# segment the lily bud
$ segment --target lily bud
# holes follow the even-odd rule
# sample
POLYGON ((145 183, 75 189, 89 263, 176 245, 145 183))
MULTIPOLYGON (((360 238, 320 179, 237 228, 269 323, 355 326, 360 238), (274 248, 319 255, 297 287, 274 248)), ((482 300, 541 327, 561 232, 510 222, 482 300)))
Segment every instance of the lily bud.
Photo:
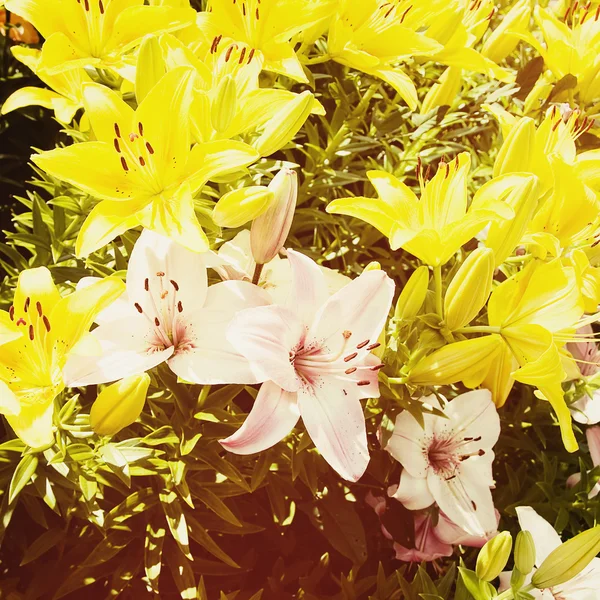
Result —
POLYGON ((262 186, 250 186, 229 192, 222 196, 213 209, 213 220, 219 227, 237 228, 256 218, 267 210, 274 200, 274 194, 269 188, 262 186))
POLYGON ((531 4, 530 0, 519 0, 506 14, 503 20, 492 32, 483 45, 481 52, 484 57, 488 58, 497 63, 501 62, 505 58, 515 49, 521 38, 514 33, 524 33, 528 32, 531 13, 531 4))
POLYGON ((415 317, 421 309, 425 300, 429 283, 429 271, 427 267, 423 265, 415 270, 410 277, 399 296, 395 309, 394 319, 399 320, 409 320, 415 317))
POLYGON ((452 106, 458 95, 462 82, 462 69, 458 67, 448 67, 440 77, 436 83, 430 88, 423 101, 420 113, 425 114, 440 106, 452 106))
POLYGON ((533 154, 533 149, 535 141, 535 125, 533 119, 528 117, 524 117, 516 124, 505 138, 501 148, 496 158, 493 169, 493 177, 509 173, 525 171, 529 171, 529 159, 533 154))
POLYGON ((514 557, 515 565, 519 572, 525 575, 529 574, 532 571, 535 564, 536 552, 534 541, 530 532, 526 530, 521 530, 516 537, 514 557))
POLYGON ((125 378, 104 388, 100 393, 92 406, 90 414, 90 424, 93 430, 100 435, 113 435, 136 420, 142 411, 150 382, 150 376, 146 373, 125 378))
POLYGON ((484 545, 478 554, 476 566, 476 574, 481 579, 489 582, 496 578, 503 570, 509 559, 512 547, 512 538, 509 532, 505 531, 495 536, 484 545))
POLYGON ((140 46, 137 63, 135 85, 135 93, 138 104, 141 103, 148 93, 166 72, 166 66, 161 48, 157 36, 148 35, 143 40, 140 46))
POLYGON ((532 584, 539 589, 544 589, 563 584, 573 578, 583 570, 600 551, 600 525, 577 535, 573 538, 562 544, 552 552, 548 556, 534 574, 532 578, 532 584))
POLYGON ((269 156, 287 144, 296 134, 302 126, 310 114, 313 108, 314 98, 311 92, 305 91, 289 102, 272 117, 264 129, 260 136, 253 145, 262 156, 269 156))
POLYGON ((296 172, 288 168, 282 168, 267 187, 274 195, 272 202, 268 209, 253 221, 251 229, 251 249, 254 260, 258 264, 265 264, 271 261, 278 253, 284 245, 290 230, 296 205, 298 190, 298 182, 296 172))
POLYGON ((449 285, 444 301, 444 310, 446 325, 451 332, 468 324, 474 319, 485 304, 491 292, 494 269, 494 252, 488 248, 481 247, 472 252, 463 263, 449 285))
POLYGON ((237 94, 237 89, 235 81, 230 75, 226 75, 219 83, 216 94, 211 107, 211 119, 213 127, 218 132, 224 132, 230 125, 236 112, 237 94))

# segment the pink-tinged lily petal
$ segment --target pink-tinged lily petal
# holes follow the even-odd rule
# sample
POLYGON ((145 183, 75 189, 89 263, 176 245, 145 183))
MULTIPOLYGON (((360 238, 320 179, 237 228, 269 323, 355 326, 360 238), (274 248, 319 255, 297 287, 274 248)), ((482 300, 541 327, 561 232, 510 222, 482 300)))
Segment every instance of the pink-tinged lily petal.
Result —
POLYGON ((573 418, 576 422, 587 425, 594 425, 600 422, 600 390, 596 390, 591 396, 587 394, 575 402, 569 405, 570 410, 573 418))
POLYGON ((519 524, 522 530, 529 531, 532 535, 536 552, 535 564, 538 568, 551 552, 560 546, 562 542, 559 535, 555 530, 553 526, 540 516, 533 508, 526 506, 516 508, 519 524))
POLYGON ((305 386, 298 391, 298 404, 303 421, 310 436, 318 450, 331 467, 347 480, 356 481, 362 476, 367 467, 369 460, 366 433, 365 421, 361 405, 352 388, 345 390, 334 377, 320 377, 320 382, 313 387, 305 386))
POLYGON ((162 306, 172 304, 170 311, 176 313, 178 301, 186 311, 203 306, 207 292, 207 281, 206 266, 202 254, 193 252, 169 239, 150 230, 144 230, 137 241, 131 254, 127 276, 127 289, 128 297, 132 304, 137 302, 148 315, 160 311, 162 306))
POLYGON ((432 518, 431 514, 415 514, 414 524, 415 538, 414 537, 415 548, 406 548, 397 543, 393 545, 397 559, 407 562, 413 562, 432 561, 444 556, 451 556, 453 552, 453 547, 439 539, 436 534, 436 530, 432 522, 432 518))
POLYGON ((270 303, 269 293, 246 281, 226 281, 209 287, 204 307, 188 315, 188 319, 190 330, 185 333, 190 336, 190 348, 179 350, 168 362, 171 369, 184 380, 202 384, 212 384, 235 383, 252 384, 264 381, 261 375, 244 355, 240 354, 227 339, 226 333, 237 312, 250 307, 264 306, 270 303))
POLYGON ((394 282, 382 271, 373 270, 363 273, 330 297, 318 312, 307 336, 307 343, 323 343, 332 353, 343 351, 345 347, 352 348, 365 342, 376 343, 386 321, 394 294, 394 282), (346 339, 343 332, 351 332, 350 338, 346 339))
POLYGON ((483 536, 470 535, 448 518, 445 514, 440 512, 438 522, 435 528, 436 535, 443 542, 453 545, 460 545, 478 548, 481 548, 486 542, 497 534, 497 527, 500 517, 500 513, 495 509, 496 528, 492 531, 483 536))
MULTIPOLYGON (((427 454, 428 437, 432 434, 435 423, 439 418, 429 414, 423 414, 424 424, 423 428, 411 413, 405 410, 396 417, 394 430, 385 448, 396 460, 402 464, 405 470, 415 478, 425 478, 429 467, 429 462, 427 454)), ((423 399, 426 403, 428 398, 423 399)))
POLYGON ((413 477, 406 468, 402 472, 399 485, 395 491, 391 496, 402 503, 408 510, 419 510, 427 508, 433 504, 435 500, 428 486, 426 478, 413 477))
MULTIPOLYGON (((119 319, 133 317, 137 317, 136 310, 133 305, 129 300, 126 291, 111 304, 106 308, 98 313, 95 318, 95 322, 100 325, 106 323, 119 319)), ((102 280, 100 277, 83 277, 77 284, 76 289, 82 289, 102 280)))
POLYGON ((272 382, 265 382, 261 387, 251 411, 243 424, 233 435, 220 441, 221 445, 230 452, 243 455, 252 454, 269 448, 287 436, 295 426, 299 418, 299 413, 295 393, 286 392, 272 382))
POLYGON ((491 448, 498 440, 500 432, 500 420, 489 390, 479 389, 459 395, 448 403, 444 411, 450 419, 436 419, 435 434, 441 434, 452 431, 455 438, 479 438, 477 442, 478 446, 491 448))
POLYGON ((93 331, 92 335, 96 338, 100 345, 102 353, 98 356, 83 356, 71 354, 64 369, 63 376, 66 383, 70 386, 89 385, 110 382, 147 371, 168 359, 174 351, 174 347, 169 347, 163 350, 152 350, 148 341, 152 337, 152 332, 144 318, 138 315, 138 318, 117 320, 102 325, 93 331))
POLYGON ((227 331, 227 338, 233 348, 249 360, 254 371, 259 374, 263 381, 271 380, 287 391, 293 392, 299 389, 301 382, 295 371, 290 359, 290 353, 303 343, 305 335, 305 327, 291 311, 279 306, 266 306, 239 311, 227 331))
POLYGON ((600 426, 596 426, 587 428, 586 433, 586 438, 588 443, 590 455, 594 466, 600 465, 600 426))
POLYGON ((318 311, 328 298, 327 284, 324 273, 314 261, 299 252, 288 250, 288 260, 291 267, 292 283, 290 293, 285 306, 295 312, 302 323, 310 324, 318 311))
POLYGON ((566 486, 569 488, 575 487, 581 480, 581 474, 579 473, 574 473, 567 478, 566 482, 566 486))

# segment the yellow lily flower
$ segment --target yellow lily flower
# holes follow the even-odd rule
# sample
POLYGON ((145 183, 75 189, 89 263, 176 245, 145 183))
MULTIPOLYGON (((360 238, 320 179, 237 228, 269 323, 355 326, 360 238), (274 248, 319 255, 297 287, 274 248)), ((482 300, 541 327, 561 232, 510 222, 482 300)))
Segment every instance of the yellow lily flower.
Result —
POLYGON ((142 52, 138 61, 138 81, 143 84, 149 80, 148 72, 160 62, 167 71, 184 65, 196 69, 195 94, 191 109, 191 116, 194 138, 200 142, 232 138, 260 133, 268 126, 279 133, 277 143, 274 148, 263 139, 260 145, 254 144, 263 156, 278 150, 290 141, 304 123, 310 113, 324 114, 324 109, 308 90, 299 95, 284 89, 263 88, 259 87, 259 76, 264 64, 263 56, 244 44, 224 39, 217 39, 209 46, 192 42, 187 45, 173 36, 167 34, 160 37, 159 46, 161 54, 143 61, 142 52))
POLYGON ((410 78, 399 65, 415 56, 429 56, 444 49, 442 45, 422 32, 421 28, 425 26, 434 18, 436 10, 433 3, 415 2, 408 0, 341 0, 339 9, 330 27, 328 38, 328 55, 334 60, 342 64, 382 79, 396 90, 412 110, 416 109, 418 102, 416 89, 410 78))
POLYGON ((193 71, 181 67, 164 75, 134 111, 114 92, 101 85, 88 84, 83 87, 86 110, 97 141, 84 142, 32 156, 36 165, 56 177, 65 180, 102 200, 91 212, 83 225, 76 243, 76 251, 79 256, 86 256, 124 232, 139 225, 176 240, 193 251, 208 250, 208 241, 194 213, 194 195, 210 178, 234 172, 254 162, 259 156, 257 151, 242 142, 224 141, 207 142, 190 148, 189 112, 193 96, 193 71))
POLYGON ((83 84, 93 82, 83 68, 77 68, 51 76, 39 68, 41 54, 39 50, 22 46, 13 46, 11 50, 15 58, 31 69, 50 89, 27 86, 19 89, 6 99, 1 108, 1 115, 23 107, 34 105, 41 106, 54 110, 56 118, 61 122, 67 124, 71 122, 76 112, 83 107, 83 96, 82 92, 83 84))
POLYGON ((17 435, 28 445, 34 448, 46 446, 53 441, 52 424, 55 397, 65 388, 62 373, 68 355, 75 345, 87 332, 97 313, 113 302, 125 289, 123 282, 115 277, 105 278, 90 286, 62 297, 53 282, 50 272, 44 267, 25 270, 20 273, 12 307, 9 312, 0 311, 0 323, 5 324, 9 321, 12 327, 11 334, 19 337, 0 346, 0 409, 17 435))
POLYGON ((481 52, 482 55, 498 63, 505 59, 517 46, 520 41, 519 35, 514 35, 517 33, 522 35, 529 31, 529 26, 532 10, 532 5, 531 0, 518 0, 504 16, 501 22, 490 34, 484 42, 481 52))
POLYGON ((144 6, 144 0, 62 0, 54 3, 49 8, 47 0, 5 0, 6 9, 29 20, 45 38, 39 68, 54 74, 78 67, 92 66, 102 68, 118 67, 121 63, 122 55, 139 45, 145 34, 175 31, 193 23, 197 13, 191 8, 175 8, 171 6, 144 6))
POLYGON ((463 152, 449 163, 441 162, 435 176, 425 184, 421 177, 421 197, 420 201, 410 188, 389 173, 382 171, 369 171, 367 175, 379 194, 377 199, 358 197, 335 200, 328 205, 327 212, 347 215, 359 218, 371 224, 389 238, 392 250, 402 248, 427 264, 437 267, 445 263, 468 241, 483 229, 487 223, 499 218, 511 218, 514 212, 506 203, 494 201, 491 197, 481 201, 477 193, 473 200, 473 206, 468 208, 467 182, 471 164, 470 154, 463 152))
POLYGON ((294 50, 295 36, 330 17, 335 7, 335 0, 209 0, 208 11, 199 14, 197 22, 208 38, 212 40, 227 38, 246 45, 264 58, 264 69, 285 75, 297 81, 309 82, 294 50))

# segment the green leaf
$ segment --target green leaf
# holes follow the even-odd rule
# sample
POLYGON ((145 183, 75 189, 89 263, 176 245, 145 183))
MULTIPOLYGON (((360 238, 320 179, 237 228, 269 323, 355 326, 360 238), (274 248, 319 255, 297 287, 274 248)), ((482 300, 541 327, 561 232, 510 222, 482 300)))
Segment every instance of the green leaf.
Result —
POLYGON ((122 531, 117 530, 110 533, 103 539, 97 545, 81 564, 81 567, 90 567, 102 564, 109 561, 131 542, 133 538, 133 534, 127 530, 122 531))
POLYGON ((197 594, 196 596, 197 589, 194 574, 189 561, 179 548, 179 546, 171 545, 164 554, 168 565, 170 569, 177 588, 181 596, 182 600, 197 600, 197 594))
POLYGON ((61 528, 53 528, 41 534, 26 550, 21 561, 20 566, 25 565, 35 560, 44 554, 44 553, 58 545, 65 537, 67 532, 61 528))
POLYGON ((242 525, 238 518, 233 513, 221 499, 208 489, 202 487, 202 484, 194 481, 190 481, 189 484, 192 491, 193 497, 198 499, 217 515, 227 522, 237 527, 241 527, 242 525))
POLYGON ((162 507, 166 517, 169 528, 173 537, 181 549, 185 556, 192 560, 192 556, 190 552, 189 545, 188 527, 185 516, 177 495, 174 490, 162 490, 159 494, 162 507))
POLYGON ((235 568, 239 568, 239 565, 222 550, 214 541, 203 526, 193 516, 188 516, 187 519, 191 538, 203 547, 214 556, 230 566, 235 568))
POLYGON ((108 529, 117 524, 122 523, 128 519, 147 510, 159 502, 158 496, 152 488, 148 487, 133 493, 122 502, 110 511, 106 517, 105 522, 105 528, 108 529))
POLYGON ((461 578, 470 594, 472 595, 475 600, 491 600, 496 594, 494 588, 488 583, 479 579, 475 573, 463 567, 459 567, 459 571, 461 578))
POLYGON ((155 514, 147 524, 144 548, 144 564, 146 576, 151 587, 154 592, 158 594, 158 581, 160 576, 162 565, 162 555, 163 545, 166 533, 166 529, 161 518, 155 514))
POLYGON ((35 472, 38 464, 38 459, 36 455, 32 454, 28 454, 22 457, 14 472, 9 488, 8 500, 9 504, 13 502, 25 486, 30 482, 31 478, 35 472))

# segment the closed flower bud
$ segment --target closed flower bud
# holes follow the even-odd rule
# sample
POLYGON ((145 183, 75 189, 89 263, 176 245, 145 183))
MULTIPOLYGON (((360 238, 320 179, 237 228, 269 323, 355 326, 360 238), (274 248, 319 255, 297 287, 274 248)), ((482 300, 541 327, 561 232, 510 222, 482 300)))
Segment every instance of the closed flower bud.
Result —
POLYGON ((90 423, 93 430, 100 435, 114 435, 137 419, 143 408, 150 381, 149 374, 143 373, 125 378, 104 388, 100 393, 92 406, 90 414, 90 423))
POLYGON ((535 125, 533 119, 528 117, 524 117, 511 129, 510 133, 506 136, 494 163, 493 172, 493 177, 509 173, 519 172, 531 170, 529 167, 529 162, 530 158, 533 154, 533 149, 535 141, 535 125))
POLYGON ((458 67, 448 67, 440 77, 436 83, 432 85, 425 97, 421 109, 421 114, 426 114, 436 108, 442 106, 452 106, 457 97, 462 84, 462 69, 458 67))
POLYGON ((560 585, 572 579, 583 570, 600 551, 600 525, 577 535, 573 538, 562 544, 549 555, 533 575, 532 583, 538 590, 560 585))
POLYGON ((274 200, 274 194, 269 188, 262 186, 251 186, 229 192, 222 196, 213 209, 213 220, 218 226, 233 228, 239 227, 256 218, 267 210, 274 200))
POLYGON ((492 32, 483 45, 481 53, 486 57, 497 63, 501 61, 509 55, 517 46, 521 38, 514 33, 528 33, 531 13, 531 0, 519 0, 506 14, 503 20, 492 32))
POLYGON ((296 205, 298 190, 297 173, 289 168, 283 168, 274 178, 267 188, 274 194, 271 204, 266 211, 253 221, 251 229, 251 249, 254 260, 258 264, 265 264, 271 261, 278 253, 284 245, 290 230, 296 205))
POLYGON ((446 325, 451 332, 470 323, 484 306, 491 292, 494 269, 494 252, 488 248, 481 247, 472 252, 463 263, 449 285, 444 301, 444 310, 446 325))
POLYGON ((533 538, 530 532, 526 530, 521 530, 516 537, 514 556, 515 565, 519 572, 525 575, 529 574, 532 570, 535 564, 536 554, 535 546, 533 538))
POLYGON ((166 67, 162 51, 157 37, 153 35, 148 35, 143 40, 140 46, 138 55, 136 72, 135 91, 137 103, 141 103, 148 93, 166 72, 166 67))
POLYGON ((264 129, 260 136, 253 145, 262 156, 269 156, 287 144, 296 134, 302 126, 312 111, 314 102, 314 96, 309 91, 305 91, 289 102, 272 117, 264 129))
POLYGON ((421 309, 425 300, 429 283, 429 272, 427 266, 420 266, 411 275, 399 296, 395 309, 394 316, 396 320, 409 320, 415 317, 421 309))
POLYGON ((217 88, 216 95, 212 102, 211 109, 211 121, 214 128, 217 132, 224 132, 230 125, 233 118, 236 113, 237 93, 237 89, 235 81, 229 74, 221 79, 217 88))
POLYGON ((491 539, 483 546, 478 555, 476 566, 476 574, 481 579, 489 582, 496 578, 503 570, 509 559, 512 547, 512 538, 509 532, 504 531, 498 534, 491 539))

